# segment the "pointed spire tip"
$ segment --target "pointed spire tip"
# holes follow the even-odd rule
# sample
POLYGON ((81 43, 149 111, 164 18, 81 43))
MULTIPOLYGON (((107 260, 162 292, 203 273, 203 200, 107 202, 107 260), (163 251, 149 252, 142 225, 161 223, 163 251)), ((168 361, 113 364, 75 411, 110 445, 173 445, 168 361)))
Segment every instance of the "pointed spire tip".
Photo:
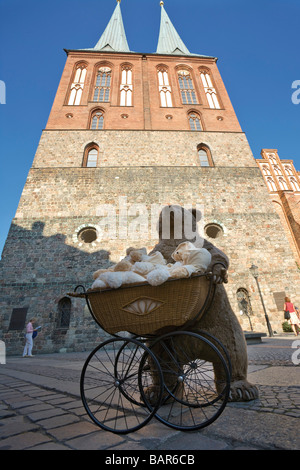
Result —
POLYGON ((160 1, 160 6, 164 6, 164 1, 160 1))

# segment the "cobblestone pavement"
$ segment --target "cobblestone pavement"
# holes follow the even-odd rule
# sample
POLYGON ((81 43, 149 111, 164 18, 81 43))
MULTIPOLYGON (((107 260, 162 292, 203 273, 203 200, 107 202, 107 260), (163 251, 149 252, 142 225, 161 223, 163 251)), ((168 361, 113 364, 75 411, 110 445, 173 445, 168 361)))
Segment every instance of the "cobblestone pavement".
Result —
POLYGON ((0 450, 10 449, 17 450, 29 449, 34 450, 114 450, 118 451, 151 450, 237 450, 278 449, 295 450, 300 448, 299 429, 300 407, 300 368, 295 363, 300 357, 300 343, 294 343, 298 339, 290 335, 271 338, 263 338, 263 343, 248 346, 249 369, 248 376, 249 381, 257 385, 260 393, 260 399, 245 403, 229 403, 220 417, 207 428, 191 433, 185 433, 166 427, 153 418, 145 427, 134 433, 127 435, 117 435, 100 430, 88 417, 82 405, 79 390, 79 380, 82 367, 88 352, 78 353, 41 355, 33 358, 7 357, 7 365, 0 365, 0 450))

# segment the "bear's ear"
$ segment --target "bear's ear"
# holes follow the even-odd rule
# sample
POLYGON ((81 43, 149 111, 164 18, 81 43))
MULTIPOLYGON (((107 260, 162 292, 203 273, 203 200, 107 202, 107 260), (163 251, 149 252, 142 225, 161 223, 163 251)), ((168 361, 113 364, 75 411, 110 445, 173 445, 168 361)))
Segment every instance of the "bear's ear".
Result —
POLYGON ((196 221, 197 222, 201 220, 202 216, 202 214, 200 210, 192 208, 193 209, 189 209, 189 210, 192 214, 196 221))

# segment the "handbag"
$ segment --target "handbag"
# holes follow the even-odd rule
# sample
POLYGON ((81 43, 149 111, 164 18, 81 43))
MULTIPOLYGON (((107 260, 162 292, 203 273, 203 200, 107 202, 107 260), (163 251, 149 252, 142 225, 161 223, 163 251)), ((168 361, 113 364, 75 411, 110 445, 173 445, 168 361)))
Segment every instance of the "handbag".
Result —
POLYGON ((290 312, 288 311, 284 311, 284 318, 285 320, 289 320, 290 318, 290 312))

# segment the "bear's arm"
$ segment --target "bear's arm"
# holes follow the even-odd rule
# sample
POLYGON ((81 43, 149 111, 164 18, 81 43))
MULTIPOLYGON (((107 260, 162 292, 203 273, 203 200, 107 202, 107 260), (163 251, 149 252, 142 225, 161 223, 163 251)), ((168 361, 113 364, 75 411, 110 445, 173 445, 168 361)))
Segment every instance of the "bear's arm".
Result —
POLYGON ((211 243, 204 239, 204 241, 203 248, 207 249, 210 253, 212 257, 211 262, 207 270, 208 271, 212 271, 212 268, 215 275, 222 278, 223 282, 227 282, 227 271, 229 267, 229 259, 221 250, 216 247, 211 243), (214 263, 220 263, 222 264, 217 264, 214 268, 214 263))

